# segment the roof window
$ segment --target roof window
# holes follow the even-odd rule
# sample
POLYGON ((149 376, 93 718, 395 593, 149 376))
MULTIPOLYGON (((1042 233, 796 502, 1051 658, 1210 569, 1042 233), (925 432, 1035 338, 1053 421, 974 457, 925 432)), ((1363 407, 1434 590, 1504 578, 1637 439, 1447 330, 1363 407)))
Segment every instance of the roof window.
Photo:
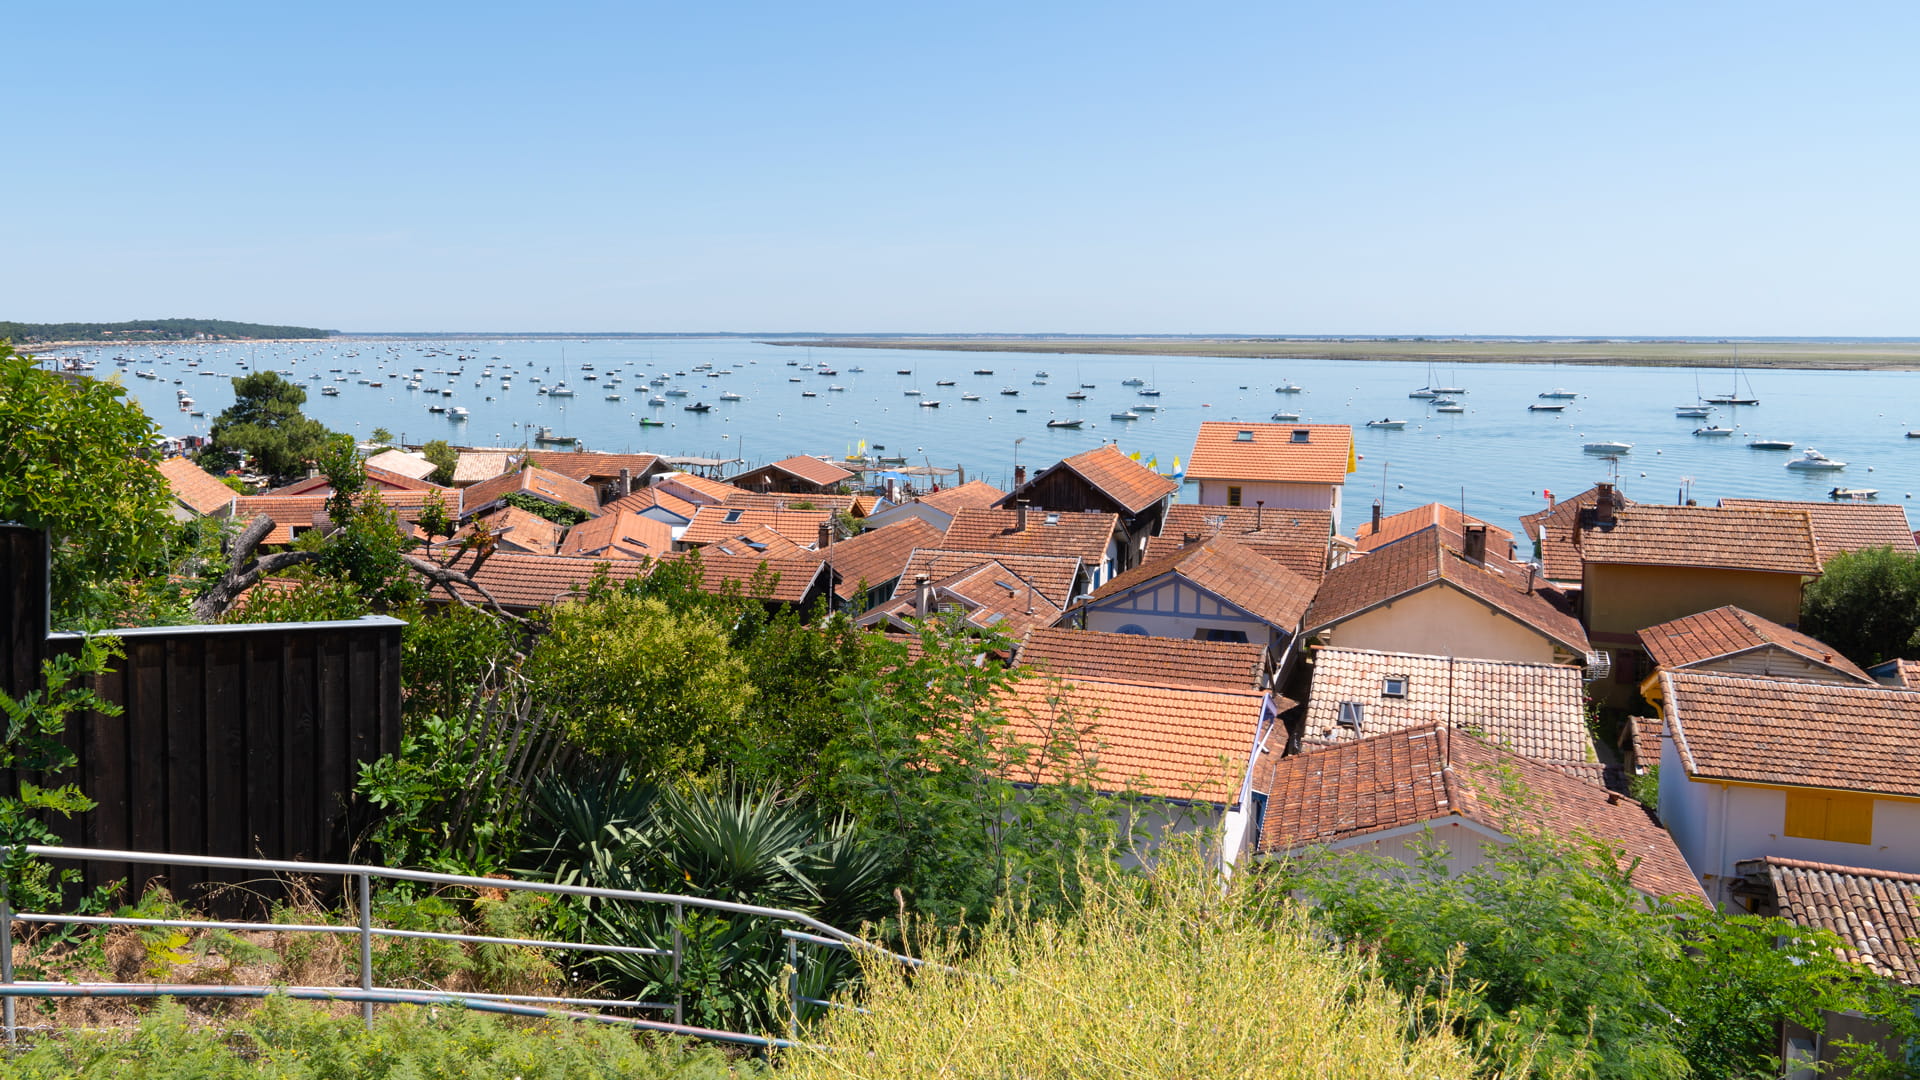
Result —
POLYGON ((728 509, 723 519, 723 523, 728 524, 738 523, 744 511, 740 509, 728 509))
POLYGON ((1291 442, 1298 444, 1310 443, 1310 429, 1300 428, 1292 430, 1291 437, 1291 442))
POLYGON ((1356 735, 1361 732, 1363 720, 1363 704, 1355 702, 1340 702, 1338 708, 1337 723, 1340 727, 1352 730, 1356 735))
POLYGON ((1405 675, 1390 675, 1382 678, 1382 697, 1405 698, 1408 692, 1409 678, 1405 675))
POLYGON ((1061 515, 1057 512, 1048 512, 1046 516, 1045 524, 1050 525, 1058 525, 1061 515))
POLYGON ((1254 432, 1249 429, 1243 429, 1236 432, 1235 441, 1240 442, 1250 442, 1254 440, 1254 432))

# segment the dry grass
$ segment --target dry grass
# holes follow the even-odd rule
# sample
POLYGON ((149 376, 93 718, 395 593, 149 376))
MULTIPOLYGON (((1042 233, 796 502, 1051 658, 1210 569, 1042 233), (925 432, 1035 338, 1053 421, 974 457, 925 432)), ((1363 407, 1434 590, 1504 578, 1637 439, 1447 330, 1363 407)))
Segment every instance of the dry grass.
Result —
POLYGON ((1465 1078, 1481 1074, 1469 1048, 1385 987, 1364 962, 1330 951, 1290 900, 1261 893, 1244 879, 1225 890, 1200 860, 1188 857, 1163 864, 1149 884, 1123 882, 1097 887, 1075 918, 1062 922, 1009 918, 997 919, 954 973, 930 968, 910 980, 890 965, 873 966, 864 1014, 841 1009, 808 1036, 820 1045, 788 1053, 777 1072, 802 1080, 821 1078, 1023 1077, 1262 1078, 1382 1077, 1465 1078))

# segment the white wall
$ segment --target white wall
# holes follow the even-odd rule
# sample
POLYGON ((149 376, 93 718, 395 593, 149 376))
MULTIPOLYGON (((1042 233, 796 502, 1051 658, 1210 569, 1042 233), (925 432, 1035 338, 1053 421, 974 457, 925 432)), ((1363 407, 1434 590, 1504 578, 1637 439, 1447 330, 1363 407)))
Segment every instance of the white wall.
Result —
POLYGON ((1533 629, 1446 585, 1437 585, 1342 622, 1323 635, 1328 643, 1347 648, 1536 663, 1556 663, 1553 643, 1533 629))
POLYGON ((1717 903, 1727 903, 1726 885, 1737 876, 1735 864, 1743 860, 1772 856, 1905 873, 1920 873, 1920 803, 1875 799, 1872 844, 1855 844, 1785 836, 1786 790, 1750 787, 1687 779, 1673 739, 1663 739, 1660 791, 1660 816, 1708 894, 1717 903))
POLYGON ((918 502, 909 501, 876 512, 865 519, 864 531, 870 531, 912 518, 918 518, 945 532, 952 522, 952 515, 918 502))
POLYGON ((1278 636, 1267 623, 1249 616, 1178 579, 1171 579, 1156 587, 1135 589, 1094 603, 1086 609, 1086 629, 1119 633, 1121 627, 1131 624, 1143 627, 1150 636, 1191 639, 1200 628, 1242 631, 1249 643, 1271 648, 1278 636))

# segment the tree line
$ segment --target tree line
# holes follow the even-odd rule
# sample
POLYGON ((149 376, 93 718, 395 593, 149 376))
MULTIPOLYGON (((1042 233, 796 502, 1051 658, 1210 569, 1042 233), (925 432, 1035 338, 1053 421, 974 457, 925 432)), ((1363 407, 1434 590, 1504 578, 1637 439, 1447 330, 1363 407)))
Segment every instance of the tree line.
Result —
POLYGON ((89 322, 37 323, 0 321, 0 339, 19 345, 58 341, 145 342, 192 340, 201 335, 213 338, 240 339, 328 338, 337 332, 313 327, 260 324, 214 319, 172 318, 108 323, 89 322))

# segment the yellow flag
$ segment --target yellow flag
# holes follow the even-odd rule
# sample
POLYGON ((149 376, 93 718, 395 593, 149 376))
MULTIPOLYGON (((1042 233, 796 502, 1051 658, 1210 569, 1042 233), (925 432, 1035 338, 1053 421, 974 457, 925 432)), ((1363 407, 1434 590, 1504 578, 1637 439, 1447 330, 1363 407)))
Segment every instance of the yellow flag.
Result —
POLYGON ((1157 455, 1147 462, 1147 468, 1157 470, 1157 455))
POLYGON ((1180 474, 1183 472, 1180 458, 1177 455, 1174 460, 1173 469, 1172 471, 1176 474, 1180 474))
POLYGON ((1355 445, 1352 441, 1350 433, 1349 452, 1349 459, 1347 465, 1346 472, 1350 474, 1357 472, 1358 465, 1357 458, 1357 450, 1355 445))
POLYGON ((1141 452, 1137 451, 1127 455, 1132 460, 1138 462, 1141 456, 1141 452))

